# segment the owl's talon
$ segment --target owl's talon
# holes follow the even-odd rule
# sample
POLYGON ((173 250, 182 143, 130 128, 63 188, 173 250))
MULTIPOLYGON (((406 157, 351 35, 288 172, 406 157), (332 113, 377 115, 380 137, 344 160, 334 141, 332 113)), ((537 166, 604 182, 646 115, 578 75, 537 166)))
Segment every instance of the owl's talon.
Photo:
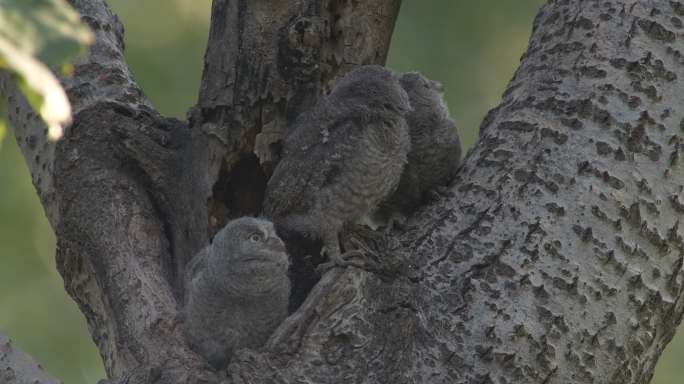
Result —
POLYGON ((434 187, 430 190, 426 192, 429 201, 432 202, 438 201, 444 198, 449 196, 450 188, 447 186, 443 185, 439 185, 434 187))
POLYGON ((405 225, 408 219, 406 216, 398 212, 394 212, 387 220, 387 224, 385 228, 385 233, 389 233, 396 229, 401 230, 405 228, 405 225))
POLYGON ((316 272, 321 275, 333 268, 339 267, 340 268, 345 268, 351 266, 363 269, 367 268, 366 267, 365 254, 362 250, 352 250, 338 256, 329 256, 330 260, 324 263, 320 264, 316 267, 316 272))

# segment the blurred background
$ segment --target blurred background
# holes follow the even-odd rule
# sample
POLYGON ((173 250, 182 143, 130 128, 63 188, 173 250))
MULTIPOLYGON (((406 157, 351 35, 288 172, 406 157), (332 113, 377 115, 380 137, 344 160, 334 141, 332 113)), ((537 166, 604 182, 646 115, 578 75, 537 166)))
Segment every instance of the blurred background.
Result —
MULTIPOLYGON (((54 255, 55 241, 31 183, 29 175, 11 134, 0 145, 0 329, 40 362, 49 373, 69 384, 93 384, 105 376, 99 355, 90 338, 84 318, 64 290, 62 281, 55 268, 54 255)), ((502 92, 515 71, 530 34, 532 21, 543 0, 436 0, 430 1, 404 0, 389 55, 388 66, 399 71, 417 70, 443 83, 451 113, 461 129, 461 137, 467 148, 475 141, 480 122, 488 110, 498 104, 502 92)), ((109 4, 123 21, 126 31, 126 56, 138 82, 157 109, 166 115, 184 118, 188 108, 196 101, 209 22, 210 0, 109 0, 109 4)), ((680 334, 668 347, 658 366, 653 384, 675 384, 683 382, 684 365, 678 363, 678 357, 684 356, 684 338, 680 334)))

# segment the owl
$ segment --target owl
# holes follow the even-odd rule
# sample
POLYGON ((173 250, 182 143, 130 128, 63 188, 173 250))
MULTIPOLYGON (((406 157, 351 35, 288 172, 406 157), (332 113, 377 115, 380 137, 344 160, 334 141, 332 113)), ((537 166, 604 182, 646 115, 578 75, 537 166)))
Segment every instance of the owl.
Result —
POLYGON ((413 109, 406 117, 411 143, 411 150, 398 187, 390 197, 383 202, 374 216, 376 222, 399 218, 408 215, 423 202, 426 193, 440 186, 445 186, 453 180, 459 166, 462 151, 458 131, 454 122, 450 119, 448 110, 442 96, 442 87, 440 83, 431 80, 416 72, 401 74, 399 81, 409 98, 413 109))
POLYGON ((226 366, 234 351, 241 348, 257 348, 263 345, 274 330, 287 316, 290 282, 288 275, 289 259, 283 242, 276 234, 275 228, 270 221, 248 217, 243 217, 230 222, 216 234, 211 244, 195 256, 186 275, 186 295, 184 313, 186 334, 193 349, 208 360, 216 369, 226 366))
POLYGON ((340 248, 338 235, 344 224, 369 214, 397 188, 410 148, 409 134, 405 116, 412 109, 408 97, 393 72, 380 66, 371 65, 356 67, 337 82, 329 95, 321 99, 314 107, 297 118, 284 142, 283 155, 267 185, 264 204, 264 215, 273 220, 279 230, 286 234, 295 233, 313 239, 321 240, 329 262, 327 266, 346 264, 340 248))

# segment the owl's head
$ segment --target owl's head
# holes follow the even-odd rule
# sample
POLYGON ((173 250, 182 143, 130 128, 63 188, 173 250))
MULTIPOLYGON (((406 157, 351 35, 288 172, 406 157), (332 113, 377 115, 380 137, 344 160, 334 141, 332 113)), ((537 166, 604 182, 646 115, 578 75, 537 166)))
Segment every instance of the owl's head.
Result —
POLYGON ((231 221, 214 236, 207 260, 208 273, 223 279, 228 283, 243 284, 253 288, 266 287, 269 279, 287 276, 287 270, 289 266, 289 260, 284 243, 277 235, 273 224, 267 220, 249 217, 243 217, 231 221))
POLYGON ((336 83, 330 97, 336 101, 349 105, 363 106, 373 112, 404 115, 412 110, 408 95, 402 87, 396 77, 390 70, 378 65, 366 65, 357 67, 349 72, 336 83))
POLYGON ((408 72, 401 75, 399 79, 400 84, 407 93, 411 104, 414 110, 414 114, 423 115, 428 112, 437 113, 441 115, 448 116, 448 109, 442 98, 443 91, 443 87, 441 83, 429 79, 417 72, 408 72))

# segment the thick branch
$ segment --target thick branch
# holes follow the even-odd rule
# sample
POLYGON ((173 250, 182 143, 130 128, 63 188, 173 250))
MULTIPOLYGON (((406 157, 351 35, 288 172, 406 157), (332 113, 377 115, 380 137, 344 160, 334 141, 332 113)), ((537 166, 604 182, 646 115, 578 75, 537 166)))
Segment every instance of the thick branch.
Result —
POLYGON ((176 241, 181 231, 170 207, 177 207, 177 215, 185 214, 183 202, 174 191, 186 191, 181 186, 184 152, 188 135, 185 127, 178 122, 163 118, 153 111, 135 83, 123 59, 123 27, 102 0, 72 2, 95 33, 96 40, 88 55, 75 63, 74 77, 62 80, 74 109, 74 122, 65 132, 64 138, 57 143, 47 142, 44 128, 18 93, 8 77, 2 78, 3 94, 7 94, 10 121, 28 164, 36 187, 58 240, 57 262, 67 290, 79 305, 86 317, 94 340, 100 349, 109 376, 119 376, 132 370, 167 367, 163 377, 185 378, 192 371, 192 380, 201 380, 208 375, 201 372, 204 363, 187 348, 181 329, 177 303, 172 290, 175 278, 174 251, 196 243, 176 241))
POLYGON ((8 338, 0 333, 0 382, 7 384, 22 384, 26 383, 39 384, 58 384, 59 381, 48 377, 39 365, 30 357, 16 348, 8 338))
POLYGON ((467 158, 451 196, 414 218, 412 265, 420 265, 420 315, 425 344, 415 350, 416 372, 431 372, 433 382, 449 381, 466 382, 531 383, 547 382, 648 383, 659 356, 682 317, 684 243, 680 227, 684 173, 680 165, 682 110, 679 105, 684 94, 682 58, 684 40, 678 31, 681 4, 668 1, 575 1, 551 1, 536 18, 530 46, 499 107, 484 121, 480 141, 467 158))
POLYGON ((236 382, 301 381, 365 382, 604 383, 648 383, 661 351, 670 340, 682 316, 684 245, 679 224, 684 214, 682 171, 679 166, 682 113, 677 105, 684 95, 681 53, 684 49, 681 33, 675 33, 683 5, 670 1, 610 2, 580 0, 551 2, 540 11, 528 51, 500 104, 483 123, 481 140, 469 155, 449 195, 412 217, 407 232, 397 235, 402 247, 388 252, 393 241, 371 247, 379 258, 407 258, 407 265, 389 278, 353 269, 323 279, 325 293, 316 288, 298 312, 276 332, 272 355, 239 354, 230 369, 236 382))
MULTIPOLYGON (((74 68, 74 77, 63 79, 63 85, 67 91, 75 117, 81 111, 102 103, 115 102, 131 106, 148 108, 149 104, 133 81, 131 74, 123 59, 123 26, 107 7, 103 0, 75 1, 71 3, 77 8, 96 35, 96 40, 87 56, 76 61, 74 68)), ((59 205, 61 197, 54 189, 55 180, 54 175, 56 143, 47 139, 45 126, 25 100, 8 74, 0 74, 0 93, 7 98, 8 119, 31 173, 33 182, 52 226, 56 228, 59 222, 59 205)))
MULTIPOLYGON (((318 1, 304 7, 290 3, 266 4, 243 1, 227 11, 220 0, 214 8, 214 26, 207 56, 207 63, 237 60, 229 70, 236 82, 225 84, 225 91, 236 96, 233 103, 208 104, 206 97, 194 114, 192 141, 182 123, 165 119, 152 110, 133 81, 122 59, 122 27, 101 0, 73 2, 96 33, 97 40, 89 56, 76 64, 74 78, 63 81, 75 109, 74 122, 58 145, 23 137, 28 128, 42 134, 43 128, 37 121, 30 121, 20 98, 9 100, 9 110, 16 110, 13 122, 18 139, 27 141, 24 152, 41 195, 58 240, 58 265, 67 289, 86 316, 92 335, 104 358, 108 375, 127 383, 160 380, 167 382, 201 382, 214 376, 187 347, 178 313, 182 288, 179 283, 186 262, 207 240, 207 217, 218 212, 214 205, 207 206, 223 157, 232 165, 251 151, 257 132, 268 132, 272 120, 284 121, 309 104, 321 93, 325 82, 349 63, 379 62, 384 60, 399 2, 378 0, 367 5, 330 3, 321 9, 318 1), (292 60, 287 48, 305 50, 313 43, 317 50, 303 53, 296 74, 281 75, 282 60, 292 60), (361 47, 347 45, 358 27, 367 28, 369 41, 361 47), (215 48, 236 43, 236 52, 222 47, 225 58, 210 53, 215 48), (301 16, 303 10, 316 21, 302 24, 290 21, 301 16), (262 70, 252 71, 253 58, 259 56, 262 70), (315 25, 321 35, 311 36, 305 27, 315 25), (217 34, 221 23, 235 33, 217 34), (49 180, 48 188, 40 187, 42 180, 49 180), (276 83, 280 90, 267 91, 276 83), (337 56, 319 54, 336 51, 337 56)), ((239 191, 228 197, 211 198, 230 208, 229 215, 247 213, 242 202, 239 186, 254 187, 255 183, 243 183, 235 177, 225 189, 239 191)), ((205 71, 205 85, 225 71, 217 66, 205 71)), ((251 155, 244 164, 259 170, 258 157, 251 155)), ((263 158, 272 149, 267 138, 266 151, 253 151, 263 158)), ((236 175, 228 166, 230 176, 236 175)))
POLYGON ((237 1, 217 0, 213 2, 211 31, 205 58, 205 66, 198 103, 192 114, 191 124, 194 130, 195 173, 203 175, 200 180, 205 191, 210 193, 219 176, 219 169, 224 165, 224 175, 218 183, 219 193, 203 196, 208 199, 212 231, 220 228, 227 218, 259 213, 266 179, 279 155, 279 144, 285 124, 312 105, 333 79, 354 65, 384 63, 399 7, 400 0, 374 0, 365 2, 328 0, 322 1, 237 1), (245 172, 252 177, 241 177, 245 172))
MULTIPOLYGON (((408 231, 390 236, 357 233, 380 264, 371 272, 351 268, 326 275, 298 312, 277 331, 266 352, 242 351, 235 356, 227 373, 233 382, 588 382, 645 383, 682 315, 684 245, 678 224, 684 214, 680 162, 683 87, 676 80, 682 77, 681 4, 664 0, 630 1, 567 0, 550 2, 538 15, 529 48, 500 105, 484 122, 481 140, 469 155, 451 192, 410 219, 408 231)), ((121 64, 117 23, 98 1, 76 4, 99 33, 92 55, 77 67, 77 79, 68 85, 77 111, 76 120, 46 166, 55 200, 41 195, 59 239, 59 264, 68 289, 82 307, 111 376, 135 371, 158 372, 164 382, 198 382, 211 375, 184 343, 173 290, 188 258, 208 239, 208 233, 231 217, 259 211, 260 200, 248 198, 262 192, 270 168, 278 158, 278 143, 287 122, 312 103, 346 66, 384 61, 398 1, 344 2, 216 1, 200 99, 191 116, 191 135, 180 123, 159 117, 140 96, 121 64), (102 93, 87 88, 86 81, 102 82, 109 70, 119 84, 102 93), (107 67, 104 62, 113 56, 121 66, 107 67), (192 180, 171 190, 172 180, 192 180)), ((28 160, 43 149, 21 135, 28 160)), ((17 126, 30 121, 23 111, 14 117, 17 126)), ((35 181, 42 169, 39 160, 31 167, 35 181)))

